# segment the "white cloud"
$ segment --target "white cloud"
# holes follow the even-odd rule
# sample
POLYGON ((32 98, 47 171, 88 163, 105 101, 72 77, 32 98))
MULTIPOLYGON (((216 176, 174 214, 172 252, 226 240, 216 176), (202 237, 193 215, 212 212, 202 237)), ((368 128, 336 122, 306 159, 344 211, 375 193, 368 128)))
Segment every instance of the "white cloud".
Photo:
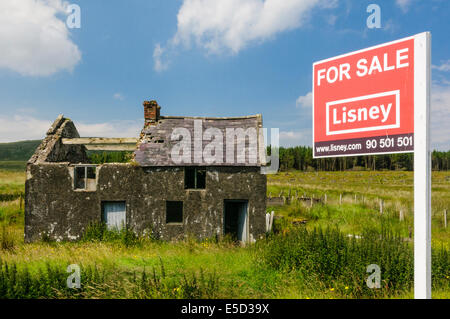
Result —
MULTIPOLYGON (((40 139, 44 138, 47 131, 50 127, 54 119, 50 120, 40 119, 32 116, 21 114, 17 114, 12 116, 8 116, 0 115, 0 142, 11 142, 23 140, 27 140, 40 139)), ((99 123, 85 123, 74 120, 74 123, 80 135, 80 136, 91 137, 138 137, 143 125, 143 120, 124 120, 99 123)))
POLYGON ((123 99, 124 101, 124 97, 123 94, 122 94, 118 92, 116 93, 114 93, 113 96, 114 99, 122 101, 123 99))
POLYGON ((12 70, 26 76, 47 76, 62 70, 72 71, 74 67, 81 59, 81 53, 76 45, 71 41, 69 31, 64 21, 56 16, 66 16, 67 3, 60 0, 0 0, 0 68, 12 70))
MULTIPOLYGON (((279 33, 301 27, 308 20, 310 11, 315 7, 331 9, 337 6, 337 0, 252 0, 184 0, 177 16, 177 31, 173 38, 168 41, 167 48, 173 49, 180 45, 188 48, 193 44, 213 54, 229 53, 236 54, 252 43, 260 43, 272 38, 279 33)), ((157 43, 153 54, 155 65, 155 70, 162 70, 168 66, 161 61, 165 49, 157 43)))
POLYGON ((399 28, 397 24, 391 19, 388 19, 383 25, 382 30, 384 31, 391 32, 389 33, 394 34, 399 28))
POLYGON ((280 136, 280 146, 288 147, 293 146, 311 146, 312 141, 311 140, 312 136, 311 129, 305 129, 307 130, 295 131, 280 131, 279 138, 280 136))
POLYGON ((161 47, 159 43, 155 46, 154 52, 153 50, 154 68, 157 72, 160 72, 168 68, 168 62, 164 62, 163 60, 163 56, 165 49, 161 47))
POLYGON ((328 24, 334 26, 336 22, 338 17, 335 15, 330 15, 327 19, 328 24))
POLYGON ((13 142, 21 140, 27 140, 40 139, 44 138, 47 131, 50 127, 53 121, 49 120, 43 120, 18 114, 11 117, 5 116, 0 115, 0 142, 13 142))
POLYGON ((296 101, 296 107, 299 107, 307 109, 312 109, 312 92, 310 92, 303 96, 299 96, 296 101))
POLYGON ((80 135, 80 136, 91 137, 138 137, 142 129, 143 125, 143 120, 120 120, 118 121, 113 121, 105 123, 86 123, 74 121, 74 123, 80 135))
POLYGON ((437 69, 435 70, 446 72, 450 71, 450 60, 449 60, 442 62, 442 64, 437 66, 436 65, 432 65, 432 69, 437 69))
POLYGON ((407 12, 410 6, 413 1, 414 0, 396 0, 396 5, 400 7, 403 12, 407 12))
POLYGON ((440 85, 436 84, 432 86, 431 93, 431 140, 432 148, 442 150, 448 151, 450 147, 450 85, 440 85))

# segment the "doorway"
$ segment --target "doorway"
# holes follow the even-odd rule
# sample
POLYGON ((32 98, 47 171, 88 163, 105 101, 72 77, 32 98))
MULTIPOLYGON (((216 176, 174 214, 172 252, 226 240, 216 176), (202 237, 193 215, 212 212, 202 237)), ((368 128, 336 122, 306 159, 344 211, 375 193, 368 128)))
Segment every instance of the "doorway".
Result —
POLYGON ((224 205, 224 235, 230 234, 232 237, 234 239, 245 243, 249 241, 249 232, 248 209, 248 200, 225 200, 224 205))

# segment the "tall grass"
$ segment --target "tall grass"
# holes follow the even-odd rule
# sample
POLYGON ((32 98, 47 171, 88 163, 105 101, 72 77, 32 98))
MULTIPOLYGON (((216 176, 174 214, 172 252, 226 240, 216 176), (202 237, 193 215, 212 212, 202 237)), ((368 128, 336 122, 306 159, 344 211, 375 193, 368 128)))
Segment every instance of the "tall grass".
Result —
MULTIPOLYGON (((315 228, 309 231, 304 227, 297 227, 275 235, 270 236, 256 245, 257 261, 258 266, 271 268, 280 271, 297 273, 303 281, 316 282, 318 286, 324 286, 341 291, 347 291, 349 296, 360 298, 385 296, 389 297, 404 293, 412 289, 413 279, 413 249, 402 237, 387 230, 377 231, 368 229, 364 231, 362 236, 350 238, 346 236, 336 228, 315 228), (369 274, 366 267, 371 264, 377 264, 381 269, 381 277, 382 281, 380 289, 371 289, 365 284, 369 274)), ((433 250, 433 288, 439 288, 449 285, 450 261, 448 250, 442 249, 433 250)))
POLYGON ((199 274, 194 273, 194 272, 189 275, 183 273, 182 277, 168 278, 161 259, 161 270, 159 274, 152 266, 152 271, 148 274, 144 268, 139 279, 137 277, 135 272, 131 281, 134 286, 134 296, 138 298, 179 298, 183 299, 214 298, 218 296, 219 288, 219 278, 215 272, 208 275, 205 275, 201 267, 199 274))
POLYGON ((65 265, 47 263, 45 267, 33 272, 25 266, 20 268, 14 263, 8 263, 0 259, 0 299, 44 298, 48 299, 55 298, 181 298, 185 299, 202 298, 214 298, 218 296, 219 278, 215 273, 205 275, 201 268, 199 273, 184 274, 180 276, 173 274, 167 276, 162 260, 160 273, 153 267, 150 273, 144 270, 138 274, 135 270, 132 275, 110 266, 102 269, 96 266, 81 267, 81 286, 77 288, 68 288, 67 279, 70 274, 66 272, 65 265))
POLYGON ((93 288, 104 281, 105 273, 100 272, 96 267, 91 267, 83 268, 82 275, 81 288, 77 289, 72 289, 67 287, 67 278, 70 274, 65 271, 67 269, 62 265, 54 265, 47 263, 44 269, 40 268, 34 273, 25 266, 20 268, 14 263, 8 263, 0 259, 0 298, 10 298, 19 299, 24 298, 28 299, 33 298, 81 298, 92 292, 93 288))
POLYGON ((14 236, 13 235, 10 230, 6 225, 5 223, 2 223, 1 227, 0 242, 0 250, 7 250, 11 251, 14 250, 15 244, 14 236))

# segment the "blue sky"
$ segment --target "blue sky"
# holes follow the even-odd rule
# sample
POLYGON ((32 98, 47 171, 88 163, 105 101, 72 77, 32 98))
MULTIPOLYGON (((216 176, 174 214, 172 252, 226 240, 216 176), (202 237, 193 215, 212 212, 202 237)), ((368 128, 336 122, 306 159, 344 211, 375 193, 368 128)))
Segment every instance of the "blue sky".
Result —
POLYGON ((434 148, 445 150, 450 149, 450 43, 448 36, 450 29, 450 6, 448 0, 391 0, 387 1, 315 0, 192 0, 164 1, 130 0, 126 1, 74 0, 68 2, 57 0, 2 0, 0 4, 0 111, 0 142, 42 138, 51 122, 61 113, 74 120, 82 136, 137 136, 143 123, 142 101, 155 98, 162 107, 161 115, 214 116, 237 116, 262 113, 264 126, 280 128, 282 145, 311 145, 311 113, 310 98, 313 62, 337 55, 430 30, 432 37, 433 88, 432 93, 432 143, 434 148), (381 29, 370 29, 366 27, 367 7, 372 2, 381 7, 381 29), (71 4, 77 4, 81 10, 81 28, 68 28, 66 8, 71 4))

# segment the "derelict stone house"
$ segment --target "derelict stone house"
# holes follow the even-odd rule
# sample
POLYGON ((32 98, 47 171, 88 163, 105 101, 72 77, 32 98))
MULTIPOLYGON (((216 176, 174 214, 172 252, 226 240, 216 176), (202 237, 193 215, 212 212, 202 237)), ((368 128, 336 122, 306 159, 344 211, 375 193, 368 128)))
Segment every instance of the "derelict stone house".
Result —
POLYGON ((25 188, 25 241, 39 240, 45 235, 56 240, 78 240, 91 222, 104 222, 110 227, 127 227, 138 233, 149 232, 162 239, 178 239, 190 234, 202 238, 230 233, 243 242, 253 241, 265 233, 266 187, 266 176, 260 172, 265 158, 261 115, 227 118, 211 118, 160 116, 160 106, 154 101, 144 101, 145 123, 139 138, 81 138, 74 124, 71 120, 60 115, 49 129, 45 138, 27 163, 27 176, 25 188), (128 163, 108 163, 96 165, 89 163, 87 150, 133 150, 133 159, 128 163), (239 151, 239 146, 245 146, 244 151, 239 151))

